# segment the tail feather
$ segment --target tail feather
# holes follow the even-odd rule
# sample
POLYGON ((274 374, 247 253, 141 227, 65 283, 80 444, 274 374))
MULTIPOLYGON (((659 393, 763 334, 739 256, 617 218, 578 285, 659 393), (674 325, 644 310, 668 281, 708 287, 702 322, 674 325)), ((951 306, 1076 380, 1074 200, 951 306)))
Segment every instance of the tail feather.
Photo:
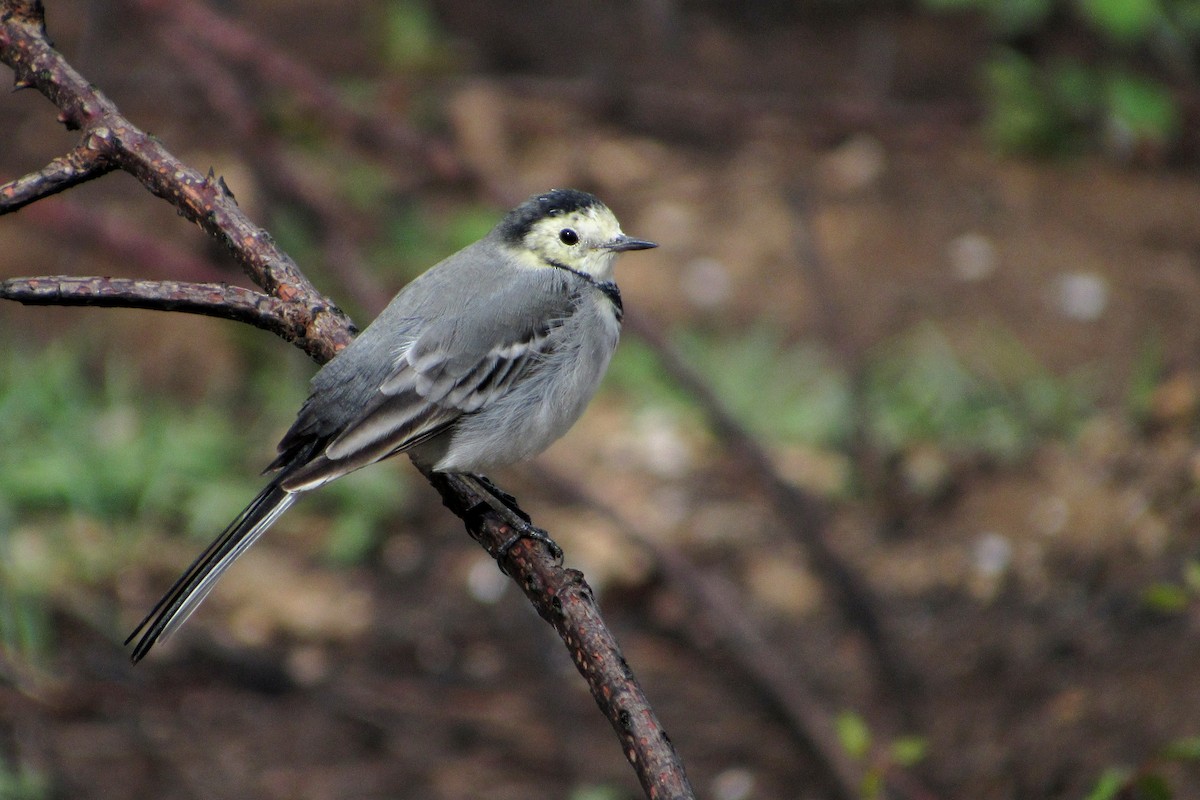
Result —
POLYGON ((296 499, 297 494, 283 489, 278 478, 269 483, 223 532, 208 546, 171 587, 125 641, 126 645, 141 634, 131 656, 133 663, 140 661, 159 639, 164 639, 181 626, 205 598, 218 580, 237 558, 263 534, 296 499))

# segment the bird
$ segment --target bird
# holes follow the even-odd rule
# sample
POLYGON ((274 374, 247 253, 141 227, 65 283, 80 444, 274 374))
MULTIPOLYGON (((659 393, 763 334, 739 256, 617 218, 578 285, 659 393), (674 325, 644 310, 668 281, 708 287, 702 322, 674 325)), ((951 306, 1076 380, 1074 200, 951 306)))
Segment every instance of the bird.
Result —
MULTIPOLYGON (((312 377, 309 395, 263 474, 274 473, 264 488, 192 563, 126 639, 126 646, 137 637, 130 659, 136 664, 159 642, 181 626, 212 590, 219 578, 301 495, 356 470, 403 452, 428 471, 459 474, 487 502, 514 521, 508 497, 495 490, 483 473, 534 457, 563 435, 581 415, 597 389, 617 345, 624 307, 612 270, 618 253, 655 248, 656 243, 624 234, 614 213, 593 194, 574 189, 555 189, 532 197, 508 212, 486 236, 434 265, 399 291, 377 318, 312 377)), ((536 529, 526 526, 526 533, 541 539, 536 529)))

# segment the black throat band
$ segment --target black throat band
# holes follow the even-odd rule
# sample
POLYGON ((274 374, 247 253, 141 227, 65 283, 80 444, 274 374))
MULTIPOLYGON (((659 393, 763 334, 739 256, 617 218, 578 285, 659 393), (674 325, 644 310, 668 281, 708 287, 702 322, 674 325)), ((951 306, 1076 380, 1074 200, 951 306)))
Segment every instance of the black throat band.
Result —
POLYGON ((604 294, 613 305, 618 323, 623 319, 623 305, 619 289, 614 281, 607 281, 601 282, 589 275, 574 269, 559 261, 552 259, 545 259, 550 266, 570 273, 578 277, 604 294))

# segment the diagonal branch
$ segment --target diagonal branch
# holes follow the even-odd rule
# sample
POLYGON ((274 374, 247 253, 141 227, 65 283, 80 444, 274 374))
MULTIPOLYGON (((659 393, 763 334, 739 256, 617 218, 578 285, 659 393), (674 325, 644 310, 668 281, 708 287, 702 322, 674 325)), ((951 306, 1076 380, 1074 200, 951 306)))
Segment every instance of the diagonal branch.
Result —
POLYGON ((809 753, 828 784, 832 796, 841 800, 855 800, 865 777, 863 770, 849 758, 836 736, 832 717, 802 680, 797 680, 796 664, 789 664, 739 604, 733 587, 725 580, 705 573, 687 556, 661 544, 638 523, 603 501, 586 487, 548 470, 535 468, 537 480, 550 486, 556 494, 607 519, 628 539, 650 552, 668 584, 703 612, 693 616, 713 621, 706 627, 704 638, 723 641, 725 650, 746 675, 779 710, 800 743, 809 753))
MULTIPOLYGON (((638 774, 648 798, 687 798, 694 797, 675 750, 599 611, 594 594, 580 570, 563 569, 542 545, 523 539, 512 548, 503 564, 542 618, 555 628, 597 703, 621 741, 625 755, 638 774)), ((454 475, 421 471, 442 496, 444 504, 459 517, 468 520, 477 508, 487 508, 454 475)), ((469 533, 492 555, 505 545, 512 533, 501 524, 472 528, 468 522, 469 533)))
POLYGON ((178 35, 185 34, 225 62, 249 67, 253 73, 271 84, 288 88, 310 113, 342 137, 349 140, 367 140, 394 158, 397 153, 407 154, 410 168, 417 168, 416 182, 426 181, 431 175, 447 181, 463 179, 464 167, 445 143, 427 136, 387 114, 363 112, 349 104, 341 92, 309 66, 281 50, 251 30, 197 0, 129 0, 131 5, 165 23, 178 35))
POLYGON ((875 656, 873 662, 886 685, 896 697, 904 697, 914 684, 914 677, 878 612, 879 603, 863 579, 845 561, 827 541, 827 530, 830 511, 824 503, 786 481, 775 468, 767 451, 728 410, 705 381, 692 370, 656 329, 635 315, 626 314, 626 325, 651 346, 666 373, 701 405, 717 434, 742 456, 760 484, 767 488, 777 509, 793 525, 798 537, 805 545, 816 570, 833 591, 837 603, 848 620, 861 631, 875 656))
MULTIPOLYGON (((294 262, 242 213, 222 179, 202 175, 173 157, 160 143, 130 123, 106 97, 79 75, 47 41, 40 0, 0 0, 0 59, 14 70, 18 87, 35 86, 60 108, 60 118, 70 129, 84 129, 84 140, 108 161, 138 178, 149 191, 164 199, 224 245, 266 295, 220 284, 159 283, 124 279, 51 277, 17 279, 0 284, 0 296, 31 303, 78 305, 115 305, 220 314, 217 307, 228 301, 230 317, 267 327, 267 318, 278 319, 280 335, 296 343, 323 364, 351 339, 352 323, 306 279, 294 262)), ((563 569, 540 544, 521 539, 508 550, 502 565, 563 639, 602 712, 608 717, 648 797, 657 800, 685 800, 694 796, 681 763, 595 606, 591 592, 577 571, 563 569)), ((501 552, 513 534, 502 518, 452 475, 426 474, 449 508, 464 521, 469 533, 493 553, 501 552)))

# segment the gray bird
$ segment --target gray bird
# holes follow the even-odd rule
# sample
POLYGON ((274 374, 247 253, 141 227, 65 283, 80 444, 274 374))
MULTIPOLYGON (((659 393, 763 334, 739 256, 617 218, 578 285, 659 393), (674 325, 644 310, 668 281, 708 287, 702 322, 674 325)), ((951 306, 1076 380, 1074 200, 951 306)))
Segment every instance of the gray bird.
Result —
MULTIPOLYGON (((583 412, 597 388, 617 344, 622 315, 621 297, 613 278, 613 262, 619 252, 654 248, 655 243, 625 236, 612 212, 592 194, 561 188, 531 198, 507 214, 488 235, 432 267, 397 294, 376 320, 313 377, 310 394, 266 471, 277 474, 183 574, 125 641, 141 635, 131 654, 135 663, 188 618, 231 564, 266 531, 301 494, 365 466, 403 452, 428 469, 471 476, 535 456, 564 434, 583 412)), ((476 480, 481 496, 503 503, 476 480)))

